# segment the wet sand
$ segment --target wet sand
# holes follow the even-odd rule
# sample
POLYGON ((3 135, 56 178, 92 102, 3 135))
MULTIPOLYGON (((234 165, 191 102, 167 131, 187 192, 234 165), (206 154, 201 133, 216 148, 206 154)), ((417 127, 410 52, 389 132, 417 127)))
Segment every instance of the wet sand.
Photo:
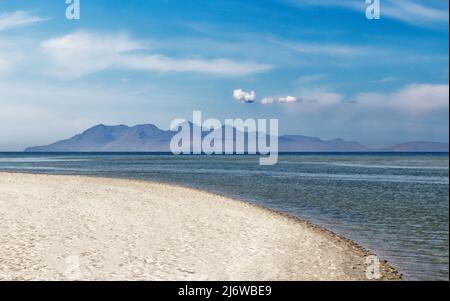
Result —
MULTIPOLYGON (((184 187, 150 182, 77 176, 36 175, 15 173, 0 173, 0 280, 367 280, 366 273, 368 252, 349 240, 307 222, 263 208, 222 196, 184 187)), ((380 268, 382 279, 400 279, 399 274, 389 265, 382 261, 380 268)))

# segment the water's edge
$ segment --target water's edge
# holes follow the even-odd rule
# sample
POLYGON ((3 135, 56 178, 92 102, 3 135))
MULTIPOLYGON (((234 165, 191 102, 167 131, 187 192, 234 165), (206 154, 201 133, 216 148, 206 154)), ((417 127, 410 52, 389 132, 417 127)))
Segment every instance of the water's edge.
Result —
MULTIPOLYGON (((356 242, 355 241, 322 226, 316 224, 305 218, 302 218, 286 212, 280 211, 258 204, 256 204, 242 198, 239 198, 222 193, 210 191, 206 189, 200 189, 194 186, 182 184, 177 184, 166 181, 161 181, 142 179, 136 179, 123 177, 84 175, 79 175, 57 174, 10 171, 0 171, 0 173, 20 175, 21 174, 56 176, 81 177, 104 179, 116 179, 142 183, 151 183, 190 189, 195 191, 217 195, 235 202, 244 203, 259 210, 263 210, 278 216, 287 218, 295 222, 306 226, 313 230, 325 235, 331 239, 347 245, 352 249, 363 257, 366 257, 372 255, 376 255, 376 252, 365 247, 356 242)), ((383 277, 378 280, 404 280, 402 275, 394 264, 392 264, 385 259, 380 258, 380 272, 383 277)))

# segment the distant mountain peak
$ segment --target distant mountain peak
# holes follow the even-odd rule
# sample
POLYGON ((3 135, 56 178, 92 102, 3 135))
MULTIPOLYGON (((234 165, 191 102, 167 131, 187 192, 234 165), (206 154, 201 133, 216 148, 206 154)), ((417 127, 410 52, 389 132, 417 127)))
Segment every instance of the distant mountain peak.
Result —
POLYGON ((102 124, 98 124, 98 125, 93 126, 85 130, 83 133, 86 133, 98 131, 109 130, 107 131, 118 129, 125 129, 129 128, 128 126, 124 125, 118 125, 110 126, 102 124))

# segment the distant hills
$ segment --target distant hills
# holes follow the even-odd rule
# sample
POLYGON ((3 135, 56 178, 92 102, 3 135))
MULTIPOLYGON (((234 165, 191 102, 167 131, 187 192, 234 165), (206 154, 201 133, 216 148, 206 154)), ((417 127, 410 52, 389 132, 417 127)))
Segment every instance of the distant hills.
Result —
POLYGON ((396 145, 387 149, 388 151, 397 152, 448 152, 449 150, 449 144, 447 143, 430 142, 424 141, 420 141, 416 142, 409 142, 396 145))
MULTIPOLYGON (((169 144, 172 138, 177 132, 161 130, 157 126, 150 124, 140 125, 129 127, 125 125, 111 126, 107 126, 101 124, 88 129, 80 134, 66 140, 62 140, 49 145, 25 148, 25 152, 170 152, 169 144)), ((357 142, 343 140, 339 138, 332 140, 323 140, 319 138, 299 135, 285 135, 279 137, 279 152, 378 152, 382 151, 389 152, 449 152, 449 144, 436 142, 408 142, 380 149, 369 148, 357 142)), ((209 132, 202 132, 205 135, 209 132)))

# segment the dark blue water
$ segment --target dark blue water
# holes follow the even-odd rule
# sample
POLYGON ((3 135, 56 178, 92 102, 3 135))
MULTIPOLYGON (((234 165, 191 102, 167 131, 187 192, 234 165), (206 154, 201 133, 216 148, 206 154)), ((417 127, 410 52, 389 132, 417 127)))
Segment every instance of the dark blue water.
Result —
POLYGON ((44 154, 0 153, 0 170, 53 174, 74 174, 154 180, 186 185, 232 196, 304 218, 350 238, 391 262, 409 280, 449 280, 449 154, 299 154, 281 155, 278 165, 272 166, 259 166, 257 156, 176 156, 160 154, 44 154))

